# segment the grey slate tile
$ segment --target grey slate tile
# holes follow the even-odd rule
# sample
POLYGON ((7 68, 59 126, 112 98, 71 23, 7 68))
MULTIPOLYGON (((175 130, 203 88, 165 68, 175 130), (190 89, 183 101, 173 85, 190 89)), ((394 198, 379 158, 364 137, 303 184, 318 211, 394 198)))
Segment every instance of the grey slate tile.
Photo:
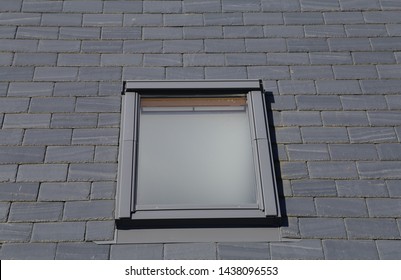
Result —
POLYGON ((371 38, 370 40, 372 47, 373 51, 393 51, 400 50, 401 48, 400 49, 401 38, 397 37, 387 37, 385 38, 371 38))
POLYGON ((288 95, 277 95, 273 96, 271 95, 266 97, 268 103, 269 101, 272 110, 294 110, 296 109, 296 105, 294 96, 288 95))
POLYGON ((14 202, 11 206, 8 220, 12 222, 36 222, 53 221, 57 221, 61 220, 63 208, 63 202, 14 202))
POLYGON ((326 112, 322 112, 322 117, 324 125, 329 126, 368 126, 369 122, 367 117, 366 112, 358 111, 324 111, 326 112))
POLYGON ((273 260, 290 259, 306 259, 310 260, 315 259, 322 259, 324 258, 321 241, 319 240, 299 240, 301 241, 290 242, 270 243, 271 257, 273 260))
POLYGON ((218 13, 206 13, 202 16, 204 16, 204 25, 207 26, 223 26, 242 25, 243 23, 243 18, 242 13, 234 12, 236 13, 224 13, 224 16, 220 16, 222 15, 218 13))
POLYGON ((368 213, 366 205, 364 199, 356 198, 316 198, 315 200, 317 212, 317 215, 324 217, 368 217, 368 213))
POLYGON ((183 62, 184 66, 220 66, 224 65, 225 61, 225 58, 223 54, 184 54, 183 57, 183 62))
POLYGON ((373 95, 369 96, 365 95, 351 95, 347 96, 341 96, 341 102, 343 106, 344 110, 374 110, 387 109, 387 104, 385 99, 384 96, 378 95, 373 95))
POLYGON ((349 141, 347 131, 345 127, 302 127, 301 130, 303 140, 307 143, 345 143, 349 141))
POLYGON ((223 12, 230 12, 239 11, 243 12, 248 11, 259 11, 260 9, 260 1, 256 0, 245 1, 243 0, 223 0, 222 3, 222 8, 223 12))
POLYGON ((401 241, 399 240, 377 240, 376 243, 380 259, 383 260, 397 260, 401 259, 401 241))
POLYGON ((14 65, 17 66, 56 66, 57 60, 57 54, 55 53, 35 53, 35 56, 30 53, 16 53, 14 57, 14 65))
POLYGON ((280 229, 282 239, 283 238, 300 238, 300 235, 298 223, 298 218, 292 217, 288 217, 287 220, 288 220, 288 224, 284 225, 282 225, 280 229))
POLYGON ((288 154, 290 160, 328 160, 329 158, 329 152, 326 144, 292 144, 286 146, 288 154))
POLYGON ((119 81, 121 80, 122 72, 122 68, 120 67, 80 67, 79 70, 78 79, 81 81, 119 81))
POLYGON ((371 46, 370 42, 368 38, 329 38, 328 41, 330 51, 334 52, 347 51, 371 51, 371 46))
POLYGON ((163 48, 163 42, 160 40, 125 40, 124 43, 123 47, 124 53, 161 53, 163 48))
POLYGON ((9 83, 5 82, 0 82, 0 96, 5 96, 7 95, 7 91, 9 86, 9 83))
POLYGON ((92 145, 114 145, 118 144, 119 129, 113 128, 103 128, 101 129, 75 129, 73 133, 72 144, 83 145, 87 144, 92 145))
POLYGON ((345 228, 343 219, 335 218, 299 218, 299 225, 302 238, 315 238, 336 239, 342 239, 347 237, 346 229, 345 228))
POLYGON ((43 13, 42 18, 41 25, 46 26, 64 26, 62 27, 71 26, 81 26, 82 24, 82 14, 52 13, 43 13))
POLYGON ((163 15, 161 14, 124 14, 123 25, 124 26, 159 26, 163 24, 163 15))
MULTIPOLYGON (((261 49, 265 49, 268 53, 267 54, 267 64, 270 65, 280 65, 284 66, 291 65, 305 65, 309 64, 309 59, 308 54, 304 53, 271 53, 269 49, 270 48, 268 44, 267 45, 261 46, 260 47, 261 49)), ((300 82, 298 81, 287 81, 283 80, 278 82, 282 82, 286 83, 287 82, 300 82)), ((264 39, 267 40, 277 40, 275 39, 264 39)), ((312 82, 312 87, 314 90, 314 86, 312 82)))
POLYGON ((29 98, 10 98, 12 97, 2 98, 0 96, 0 112, 5 113, 18 113, 27 112, 27 111, 29 104, 29 98))
POLYGON ((112 219, 114 210, 114 200, 93 200, 91 201, 76 201, 66 202, 64 209, 63 221, 76 221, 99 220, 112 219))
POLYGON ((328 66, 317 66, 313 65, 315 66, 291 66, 290 69, 291 73, 291 77, 294 79, 306 80, 317 79, 317 80, 324 79, 331 79, 334 77, 333 74, 332 67, 328 66))
POLYGON ((113 199, 115 198, 116 184, 115 182, 93 182, 92 185, 90 197, 92 200, 99 199, 113 199))
POLYGON ((101 96, 120 96, 123 88, 123 84, 120 82, 100 82, 99 85, 99 90, 98 95, 101 96))
POLYGON ((284 39, 276 38, 261 39, 257 38, 259 39, 247 39, 245 40, 246 46, 246 50, 249 52, 267 52, 271 53, 276 52, 285 52, 287 49, 286 42, 284 39))
POLYGON ((388 180, 386 181, 387 187, 391 198, 392 197, 397 198, 401 198, 401 184, 400 180, 388 180))
POLYGON ((62 10, 63 2, 61 1, 24 1, 22 5, 22 12, 59 12, 62 10))
MULTIPOLYGON (((99 27, 60 27, 59 32, 59 38, 62 39, 100 39, 101 28, 99 27)), ((87 2, 85 1, 86 2, 82 2, 83 3, 87 2)))
POLYGON ((9 211, 10 206, 10 202, 0 202, 0 222, 5 222, 7 219, 9 211))
POLYGON ((373 112, 368 112, 368 116, 370 124, 373 126, 387 126, 400 125, 401 123, 401 119, 398 111, 375 111, 373 112))
POLYGON ((358 173, 354 162, 346 161, 339 161, 333 162, 327 161, 323 162, 309 162, 308 167, 310 178, 323 179, 352 179, 358 177, 358 173))
POLYGON ((320 125, 322 124, 321 119, 320 113, 319 112, 297 111, 283 111, 282 114, 282 122, 284 126, 309 126, 320 125))
POLYGON ((354 0, 350 1, 344 0, 339 0, 340 4, 342 10, 376 10, 380 9, 380 5, 378 0, 354 0))
POLYGON ((204 26, 200 27, 184 27, 183 31, 183 35, 184 39, 203 39, 222 38, 223 36, 223 28, 220 26, 204 26))
POLYGON ((381 79, 400 79, 401 77, 401 73, 400 75, 401 69, 401 65, 377 65, 377 70, 381 79))
POLYGON ((143 5, 142 1, 119 1, 107 2, 108 1, 104 2, 103 12, 106 13, 129 13, 142 12, 142 9, 143 5))
POLYGON ((390 64, 395 63, 395 59, 394 54, 393 52, 353 52, 352 55, 355 64, 390 64))
MULTIPOLYGON (((0 239, 1 241, 12 242, 25 242, 29 241, 31 235, 32 229, 32 224, 30 223, 0 223, 0 239)), ((0 254, 2 254, 3 250, 5 244, 3 244, 1 251, 0 249, 0 254)), ((3 258, 1 257, 1 259, 5 259, 3 258)))
POLYGON ((164 244, 164 259, 171 260, 176 260, 181 259, 179 260, 189 259, 193 260, 196 259, 200 259, 213 260, 217 258, 216 253, 216 244, 212 243, 179 243, 175 244, 164 244))
POLYGON ((401 12, 399 11, 366 11, 362 13, 364 14, 363 15, 366 23, 401 23, 400 18, 401 12))
MULTIPOLYGON (((174 79, 178 80, 181 79, 204 79, 205 77, 205 72, 203 67, 169 67, 167 68, 166 69, 166 75, 167 79, 174 79)), ((221 74, 221 68, 217 68, 219 69, 218 73, 221 74)), ((245 73, 244 77, 246 77, 246 70, 245 73)))
POLYGON ((117 162, 118 154, 118 147, 116 146, 98 146, 96 148, 94 160, 96 162, 117 162))
POLYGON ((121 53, 123 48, 123 41, 121 40, 103 40, 105 41, 97 40, 91 40, 89 41, 84 41, 82 42, 81 51, 84 53, 102 53, 100 54, 107 53, 121 53))
POLYGON ((54 96, 90 96, 97 95, 98 93, 99 86, 97 82, 59 82, 55 84, 54 89, 54 96))
POLYGON ((0 11, 13 12, 17 12, 21 10, 22 2, 22 0, 4 0, 3 2, 2 0, 2 5, 0 9, 0 11))
POLYGON ((311 52, 313 53, 309 53, 310 61, 311 65, 321 65, 330 64, 334 65, 339 64, 352 64, 352 59, 350 54, 348 53, 334 52, 336 53, 324 52, 311 52))
POLYGON ((318 80, 316 81, 316 85, 317 93, 320 94, 360 94, 361 90, 358 81, 354 80, 318 80))
POLYGON ((50 114, 6 114, 4 119, 3 128, 45 128, 49 127, 50 121, 50 114))
POLYGON ((110 260, 163 260, 163 244, 131 244, 127 245, 111 245, 110 256, 110 260))
POLYGON ((401 27, 400 29, 401 25, 399 24, 387 24, 384 26, 386 26, 388 34, 392 37, 395 36, 400 36, 401 32, 401 27))
POLYGON ((333 66, 333 68, 334 74, 336 79, 345 79, 349 80, 349 79, 353 80, 358 79, 373 79, 378 78, 377 69, 373 66, 352 65, 348 65, 346 66, 333 66))
POLYGON ((303 13, 297 12, 288 13, 290 12, 284 12, 283 15, 284 20, 285 24, 290 25, 303 25, 322 24, 324 23, 322 14, 318 12, 301 12, 303 13))
POLYGON ((290 52, 327 52, 329 49, 326 39, 316 38, 301 38, 299 39, 287 39, 287 44, 289 53, 290 52))
POLYGON ((80 241, 84 241, 85 227, 85 222, 58 222, 56 223, 35 223, 33 228, 32 237, 31 241, 38 242, 49 242, 80 241))
POLYGON ((32 67, 0 67, 0 81, 8 81, 6 82, 21 81, 32 80, 32 79, 34 72, 34 68, 32 67))
POLYGON ((380 162, 359 162, 358 167, 359 173, 361 178, 372 179, 401 179, 401 161, 382 161, 380 162))
POLYGON ((278 25, 282 25, 283 23, 283 18, 281 13, 265 13, 267 12, 261 13, 254 12, 250 13, 244 13, 243 15, 244 25, 274 25, 274 24, 278 25))
POLYGON ((299 217, 308 216, 315 216, 316 214, 313 198, 299 197, 287 197, 285 200, 285 207, 286 215, 290 217, 291 216, 299 217))
POLYGON ((64 1, 63 6, 63 12, 74 13, 83 13, 81 12, 90 13, 97 13, 102 12, 103 8, 103 3, 99 1, 64 1))
POLYGON ((78 97, 77 99, 75 112, 120 112, 121 97, 78 97))
POLYGON ((401 96, 397 95, 387 95, 386 97, 388 106, 390 110, 396 110, 401 109, 401 96))
POLYGON ((340 180, 336 181, 338 196, 341 197, 388 197, 388 193, 385 182, 382 180, 340 180))
POLYGON ((397 225, 394 219, 383 219, 361 218, 353 218, 349 219, 345 219, 348 236, 351 239, 400 239, 400 234, 398 230, 397 225))
POLYGON ((362 15, 362 12, 346 12, 340 11, 342 12, 327 12, 323 13, 324 19, 326 24, 353 24, 364 23, 364 19, 362 15))
POLYGON ((367 204, 370 216, 373 217, 391 217, 396 218, 400 216, 401 216, 401 199, 391 198, 370 198, 368 199, 367 200, 367 204))
POLYGON ((0 259, 19 260, 54 260, 56 252, 56 243, 28 243, 16 244, 11 243, 7 244, 3 244, 0 253, 0 259))
MULTIPOLYGON (((266 55, 261 53, 236 53, 232 54, 226 54, 225 57, 227 66, 238 66, 259 65, 265 65, 266 59, 266 55)), ((279 77, 285 78, 290 76, 289 75, 288 67, 284 66, 264 66, 264 71, 263 75, 269 76, 273 80, 273 75, 278 78, 279 77)), ((254 69, 250 68, 249 71, 249 75, 251 75, 252 70, 259 69, 257 68, 254 69)))
POLYGON ((401 81, 399 80, 360 80, 361 88, 364 94, 398 94, 400 86, 401 86, 401 81))
POLYGON ((337 96, 324 96, 304 95, 299 95, 301 96, 296 96, 297 106, 299 110, 325 110, 323 111, 330 110, 338 110, 342 108, 340 100, 341 99, 337 96))
POLYGON ((386 28, 384 24, 370 24, 368 25, 361 24, 357 25, 346 25, 345 28, 348 37, 383 37, 388 36, 386 28))
POLYGON ((13 26, 0 26, 0 38, 3 39, 13 39, 15 36, 17 27, 13 26))
POLYGON ((39 183, 1 183, 0 186, 0 201, 35 201, 37 197, 39 187, 39 183))
POLYGON ((101 57, 101 65, 104 66, 139 66, 142 62, 142 55, 136 54, 102 54, 101 57))
POLYGON ((330 155, 332 160, 377 160, 378 157, 375 145, 371 144, 330 144, 329 147, 330 155))
POLYGON ((298 11, 301 9, 300 5, 299 0, 280 1, 268 0, 262 0, 262 3, 261 1, 263 11, 298 11))
POLYGON ((29 165, 20 165, 18 171, 17 182, 25 182, 46 181, 65 181, 67 176, 67 172, 68 164, 33 164, 29 165))
POLYGON ((58 60, 57 65, 60 66, 99 66, 100 64, 100 55, 96 54, 59 54, 58 56, 58 60))
POLYGON ((71 129, 28 129, 25 131, 23 143, 25 145, 67 145, 71 143, 71 139, 72 131, 71 129))
POLYGON ((164 14, 163 16, 164 22, 164 26, 202 26, 203 24, 203 16, 200 14, 164 14))
POLYGON ((0 164, 19 163, 39 163, 43 161, 44 155, 44 147, 21 147, 15 146, 13 147, 0 147, 0 164))
POLYGON ((223 29, 223 33, 225 38, 256 38, 263 37, 264 32, 263 31, 263 27, 261 26, 224 26, 223 29))
MULTIPOLYGON (((146 79, 151 80, 156 79, 158 80, 165 79, 165 69, 162 67, 124 67, 122 76, 123 80, 142 80, 146 79)), ((184 67, 185 65, 185 59, 184 61, 184 67)))
MULTIPOLYGON (((248 78, 252 78, 259 79, 261 78, 265 80, 270 80, 289 79, 290 77, 290 71, 288 67, 289 66, 248 66, 248 78)), ((239 61, 235 61, 234 59, 234 62, 228 60, 229 57, 227 55, 227 63, 239 63, 234 65, 247 65, 247 61, 246 56, 243 56, 243 64, 238 64, 241 62, 239 61)), ((255 60, 260 56, 254 56, 253 59, 252 63, 258 65, 265 64, 264 62, 266 58, 265 56, 262 61, 258 62, 255 60)), ((232 59, 232 57, 229 58, 232 59)))
MULTIPOLYGON (((205 52, 210 53, 219 53, 232 52, 230 53, 237 52, 245 52, 245 40, 243 39, 205 39, 204 42, 205 48, 205 52)), ((165 44, 169 42, 168 40, 165 44)), ((255 44, 258 45, 259 47, 259 44, 255 44)))
POLYGON ((122 26, 122 22, 123 16, 122 14, 84 14, 83 17, 83 26, 100 26, 104 27, 105 26, 122 26))
POLYGON ((269 26, 264 26, 264 33, 265 37, 269 37, 290 38, 303 38, 304 36, 304 30, 302 26, 298 26, 286 25, 281 26, 281 25, 277 26, 271 25, 273 26, 267 25, 269 26))
POLYGON ((305 28, 305 37, 329 38, 336 37, 345 37, 345 33, 344 28, 342 25, 305 25, 304 30, 305 28))
POLYGON ((76 67, 36 67, 34 76, 34 80, 37 81, 74 81, 77 79, 78 73, 78 68, 76 67))
POLYGON ((295 127, 277 127, 275 130, 275 142, 278 143, 300 143, 301 141, 301 134, 299 128, 295 127))
POLYGON ((160 39, 182 39, 183 37, 183 28, 181 27, 143 27, 143 31, 142 29, 143 35, 143 39, 147 40, 160 39))
POLYGON ((339 10, 339 6, 340 8, 338 1, 326 0, 327 1, 309 0, 300 0, 301 7, 302 11, 322 11, 339 10))
POLYGON ((25 39, 58 39, 58 28, 56 27, 19 27, 16 34, 16 38, 25 39))
POLYGON ((86 181, 107 180, 115 180, 117 173, 117 164, 111 163, 78 163, 74 164, 70 164, 68 176, 68 181, 86 181))
MULTIPOLYGON (((310 81, 304 80, 306 81, 286 80, 282 80, 278 82, 280 94, 292 94, 290 95, 299 94, 315 94, 316 92, 315 86, 313 82, 314 81, 310 81)), ((269 61, 269 54, 268 56, 267 55, 269 61)))
POLYGON ((157 66, 155 67, 162 66, 182 66, 182 55, 180 54, 145 54, 144 56, 143 63, 145 67, 150 67, 157 66))
POLYGON ((76 242, 72 243, 59 243, 57 247, 56 255, 56 259, 65 260, 108 260, 109 256, 110 245, 100 245, 92 243, 87 243, 76 242))
POLYGON ((143 12, 146 13, 180 13, 182 10, 182 1, 144 1, 143 6, 143 12))
POLYGON ((401 160, 401 144, 397 143, 388 143, 384 144, 381 144, 377 145, 377 149, 381 160, 401 160))
POLYGON ((63 163, 78 162, 84 162, 93 161, 94 155, 94 146, 49 146, 46 151, 46 155, 45 162, 48 163, 52 163, 56 162, 60 163, 65 162, 63 163))
MULTIPOLYGON (((85 239, 88 240, 112 240, 114 236, 115 221, 88 221, 86 224, 86 228, 85 239)), ((127 245, 122 245, 125 246, 127 245)))
POLYGON ((23 135, 23 130, 21 129, 4 129, 0 130, 0 145, 16 145, 21 144, 23 135))
POLYGON ((75 98, 63 97, 59 97, 53 98, 48 97, 44 98, 31 98, 30 106, 29 111, 31 113, 45 113, 66 112, 72 112, 74 111, 75 103, 75 98))
POLYGON ((389 127, 349 127, 348 130, 351 142, 352 143, 373 143, 390 142, 394 142, 396 139, 396 135, 394 129, 389 127))
POLYGON ((323 246, 325 254, 325 258, 331 260, 349 260, 353 259, 357 260, 374 259, 378 259, 378 253, 374 241, 366 240, 323 240, 323 246))
POLYGON ((39 201, 61 201, 82 200, 86 200, 89 198, 90 188, 90 183, 86 182, 63 182, 61 183, 41 183, 38 198, 39 201))
POLYGON ((280 174, 282 179, 299 179, 306 178, 308 174, 306 164, 303 162, 281 162, 280 168, 281 170, 281 174, 280 174))
POLYGON ((102 29, 101 38, 104 39, 124 39, 122 40, 131 39, 141 39, 141 34, 142 36, 141 30, 140 28, 128 27, 103 27, 102 29))
POLYGON ((254 260, 266 260, 270 259, 270 252, 268 243, 217 243, 217 251, 218 259, 223 260, 247 260, 245 259, 254 260))
POLYGON ((41 21, 42 17, 42 14, 38 13, 16 13, 10 12, 12 13, 1 13, 0 18, 0 24, 3 25, 19 25, 17 26, 24 25, 39 25, 41 21))
MULTIPOLYGON (((119 127, 120 123, 120 119, 121 117, 119 113, 100 113, 99 116, 98 122, 98 126, 99 128, 108 127, 119 127)), ((182 69, 181 67, 180 69, 182 69)))
MULTIPOLYGON (((82 113, 78 114, 53 114, 52 117, 51 124, 51 128, 77 128, 92 127, 96 127, 97 121, 97 114, 93 113, 91 114, 82 113)), ((65 137, 64 140, 66 140, 65 137)))
POLYGON ((0 182, 6 182, 15 181, 15 179, 17 171, 17 165, 0 165, 0 182))
POLYGON ((294 196, 319 197, 327 197, 336 196, 337 194, 335 183, 333 180, 292 180, 291 185, 294 196))

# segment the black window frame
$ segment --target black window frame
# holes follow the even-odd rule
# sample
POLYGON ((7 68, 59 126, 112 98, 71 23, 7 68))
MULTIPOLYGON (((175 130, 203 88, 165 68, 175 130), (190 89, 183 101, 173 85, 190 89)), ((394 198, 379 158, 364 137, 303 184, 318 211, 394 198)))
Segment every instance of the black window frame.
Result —
POLYGON ((268 117, 266 109, 266 99, 262 82, 258 80, 213 80, 157 81, 124 81, 120 138, 119 163, 117 186, 115 218, 117 222, 117 228, 176 228, 209 227, 222 227, 233 226, 237 227, 268 226, 275 224, 280 216, 277 187, 274 169, 272 150, 268 126, 268 117), (257 178, 257 186, 261 204, 257 209, 190 209, 147 211, 135 211, 135 198, 136 176, 135 171, 137 164, 137 148, 140 101, 141 96, 186 96, 190 95, 203 96, 229 96, 235 94, 245 94, 247 98, 251 125, 253 154, 257 178))

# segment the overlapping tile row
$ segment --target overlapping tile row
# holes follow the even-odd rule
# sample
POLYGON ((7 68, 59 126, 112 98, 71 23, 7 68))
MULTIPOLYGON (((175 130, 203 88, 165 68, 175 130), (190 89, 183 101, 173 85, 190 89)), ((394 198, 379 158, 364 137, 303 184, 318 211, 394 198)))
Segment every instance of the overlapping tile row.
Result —
POLYGON ((3 0, 0 7, 0 239, 2 243, 0 258, 68 259, 147 258, 151 259, 200 258, 214 259, 247 258, 298 259, 401 258, 401 3, 393 0, 299 0, 109 1, 49 1, 3 0), (283 237, 292 240, 278 243, 246 243, 129 245, 129 251, 122 245, 95 245, 92 241, 113 239, 113 219, 122 81, 128 79, 217 79, 262 78, 268 92, 272 120, 271 129, 285 223, 281 229, 283 237))

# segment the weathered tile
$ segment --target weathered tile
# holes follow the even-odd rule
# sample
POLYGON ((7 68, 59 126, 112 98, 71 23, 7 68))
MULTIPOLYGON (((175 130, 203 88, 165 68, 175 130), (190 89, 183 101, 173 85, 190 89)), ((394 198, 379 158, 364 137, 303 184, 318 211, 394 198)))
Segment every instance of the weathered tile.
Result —
POLYGON ((329 152, 326 144, 292 144, 286 146, 288 154, 290 160, 328 160, 329 158, 329 152))
POLYGON ((361 178, 372 179, 401 179, 401 161, 382 161, 380 162, 359 162, 358 167, 359 173, 361 178))
POLYGON ((93 200, 91 201, 76 201, 66 202, 65 204, 63 218, 64 221, 74 221, 99 220, 112 219, 114 210, 114 200, 93 200))
POLYGON ((68 181, 80 181, 111 180, 115 180, 117 173, 117 163, 78 163, 76 164, 70 164, 68 176, 68 181))
POLYGON ((394 142, 397 138, 394 129, 389 127, 349 127, 348 131, 351 143, 373 143, 390 142, 394 142))
POLYGON ((313 198, 299 197, 287 197, 285 200, 285 207, 286 215, 289 216, 293 216, 297 217, 304 216, 315 216, 316 212, 314 203, 313 198))
POLYGON ((351 239, 400 239, 400 234, 398 230, 397 225, 394 219, 383 219, 361 218, 353 218, 349 219, 345 219, 346 228, 347 228, 348 237, 351 239))
MULTIPOLYGON (((86 224, 86 229, 85 238, 87 241, 90 240, 112 240, 114 236, 115 222, 113 221, 88 221, 86 224)), ((128 245, 122 245, 124 246, 122 247, 126 246, 128 245)), ((113 259, 111 255, 111 259, 113 259)))
POLYGON ((347 237, 346 228, 345 230, 344 220, 339 218, 299 218, 299 225, 302 238, 315 238, 336 239, 342 239, 347 237))
POLYGON ((63 207, 63 203, 59 202, 14 202, 11 206, 8 220, 14 222, 34 222, 55 221, 59 221, 62 216, 63 207))
POLYGON ((115 128, 103 128, 101 129, 74 129, 72 140, 72 144, 83 145, 87 144, 90 145, 114 145, 118 144, 119 129, 115 128))
POLYGON ((388 193, 385 182, 382 180, 339 180, 336 181, 338 196, 341 197, 388 197, 388 193))
POLYGON ((317 212, 318 215, 322 217, 367 217, 368 213, 366 205, 364 199, 356 198, 316 198, 315 200, 317 212))
POLYGON ((115 198, 116 184, 115 182, 93 182, 92 185, 91 191, 90 198, 94 200, 97 199, 113 199, 115 198))
POLYGON ((19 147, 15 146, 13 147, 0 147, 0 164, 21 163, 38 163, 43 162, 44 154, 44 147, 19 147))
POLYGON ((300 241, 273 243, 270 244, 271 252, 271 257, 273 260, 288 259, 309 259, 307 260, 316 259, 322 259, 324 258, 321 241, 319 240, 300 240, 300 241))
POLYGON ((391 198, 370 198, 368 199, 367 200, 367 204, 370 216, 373 217, 392 217, 396 218, 400 216, 401 216, 401 199, 391 198))
POLYGON ((56 252, 56 243, 27 243, 17 244, 9 243, 7 244, 3 244, 0 253, 0 258, 6 260, 4 259, 17 260, 54 260, 56 252))
POLYGON ((331 159, 336 160, 377 160, 378 157, 375 145, 371 144, 329 144, 329 148, 331 159))
POLYGON ((109 259, 109 255, 110 245, 100 245, 93 243, 85 243, 75 242, 73 243, 62 243, 58 244, 56 254, 56 259, 69 260, 105 260, 109 259))
POLYGON ((48 128, 50 123, 50 114, 6 114, 4 120, 3 124, 3 128, 48 128))
POLYGON ((294 196, 320 197, 330 196, 337 196, 336 186, 334 180, 292 180, 291 185, 294 196))
POLYGON ((90 182, 63 182, 61 183, 41 183, 38 198, 39 201, 61 201, 82 200, 86 200, 89 198, 90 188, 90 182))
POLYGON ((65 181, 67 176, 67 172, 68 166, 67 164, 33 164, 29 165, 20 165, 18 171, 17 182, 26 182, 47 181, 65 181))
POLYGON ((397 260, 401 259, 401 240, 377 240, 376 243, 380 259, 385 260, 397 260))
POLYGON ((71 143, 71 139, 72 131, 71 129, 26 129, 23 142, 24 145, 67 145, 71 143))
POLYGON ((32 241, 37 242, 44 242, 75 241, 83 241, 85 232, 85 222, 58 222, 56 223, 35 223, 33 228, 32 237, 32 241))
POLYGON ((110 259, 115 260, 163 260, 163 244, 133 244, 127 245, 123 245, 112 245, 110 253, 110 259))
MULTIPOLYGON (((29 241, 31 235, 32 229, 32 224, 30 223, 0 223, 0 240, 3 242, 25 242, 29 241)), ((3 252, 5 243, 4 245, 3 243, 1 251, 0 249, 0 256, 3 252)), ((6 259, 2 257, 5 255, 2 255, 1 259, 6 259)))
POLYGON ((324 250, 326 259, 335 260, 349 260, 353 259, 357 260, 374 259, 378 259, 378 253, 374 241, 366 240, 323 240, 323 246, 324 250))

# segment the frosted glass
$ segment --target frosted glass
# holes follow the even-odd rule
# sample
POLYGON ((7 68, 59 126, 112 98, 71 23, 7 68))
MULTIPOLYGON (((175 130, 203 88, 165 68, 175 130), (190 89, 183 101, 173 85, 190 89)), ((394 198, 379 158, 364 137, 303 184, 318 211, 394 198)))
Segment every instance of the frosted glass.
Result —
POLYGON ((174 110, 164 108, 159 111, 148 108, 143 108, 140 115, 138 164, 136 202, 138 206, 151 208, 176 207, 189 207, 193 205, 200 207, 228 206, 237 207, 256 203, 256 186, 248 114, 245 109, 229 111, 217 108, 207 111, 196 111, 188 112, 187 108, 178 108, 174 110))

